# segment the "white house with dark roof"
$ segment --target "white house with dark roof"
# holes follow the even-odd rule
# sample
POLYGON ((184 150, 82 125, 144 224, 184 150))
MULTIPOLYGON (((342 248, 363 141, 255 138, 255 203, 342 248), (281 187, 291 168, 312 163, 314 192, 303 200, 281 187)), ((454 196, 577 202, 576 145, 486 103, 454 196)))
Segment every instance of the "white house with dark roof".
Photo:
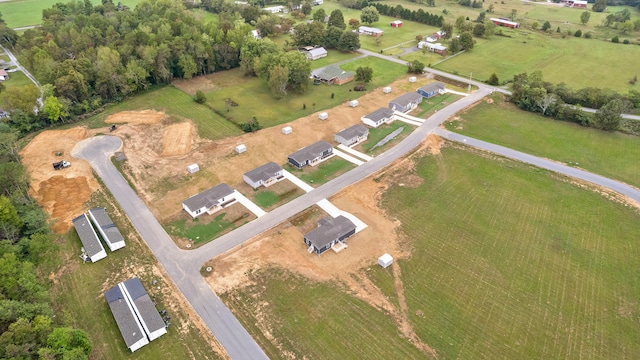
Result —
POLYGON ((423 100, 423 96, 415 92, 410 92, 404 94, 397 98, 389 102, 389 108, 392 110, 401 112, 405 113, 409 112, 417 107, 423 100))
POLYGON ((138 318, 135 313, 131 304, 127 299, 119 284, 106 291, 104 295, 118 327, 127 347, 133 352, 148 344, 149 341, 138 318))
POLYGON ((364 125, 357 124, 345 129, 344 129, 337 133, 336 133, 334 137, 335 141, 346 146, 350 146, 366 140, 368 136, 369 130, 364 125))
POLYGON ((327 217, 320 220, 317 227, 304 235, 304 241, 310 248, 310 252, 314 252, 319 255, 331 248, 333 246, 339 243, 346 243, 346 239, 356 233, 356 226, 353 222, 343 215, 339 215, 337 218, 327 217))
POLYGON ((167 333, 165 324, 155 306, 155 305, 138 277, 124 281, 118 285, 129 302, 141 325, 150 342, 167 333))
POLYGON ((364 26, 360 26, 358 30, 359 33, 362 34, 376 37, 384 35, 384 31, 380 29, 372 27, 364 26))
POLYGON ((376 128, 383 124, 388 124, 394 121, 395 119, 394 111, 388 108, 381 108, 371 113, 361 117, 362 122, 367 125, 371 127, 376 128))
POLYGON ((234 190, 228 185, 223 183, 198 194, 192 196, 182 202, 183 209, 189 213, 194 219, 204 213, 212 214, 231 204, 236 201, 234 194, 234 190))
POLYGON ((244 181, 254 189, 256 189, 261 186, 267 187, 283 179, 284 179, 283 168, 279 165, 274 162, 269 162, 244 174, 243 177, 244 181))
POLYGON ((83 245, 84 252, 89 258, 93 262, 99 261, 107 256, 106 252, 99 239, 97 234, 93 228, 86 214, 82 214, 72 220, 73 223, 83 245))
POLYGON ((446 92, 446 87, 444 83, 440 82, 435 82, 428 84, 417 89, 416 92, 426 98, 430 98, 438 95, 443 94, 446 92))
POLYGON ((112 252, 126 246, 124 238, 117 227, 113 222, 107 213, 105 208, 96 208, 88 210, 89 216, 101 235, 103 239, 112 252))
POLYGON ((322 140, 303 148, 288 156, 288 162, 292 165, 299 169, 303 167, 308 165, 313 166, 333 154, 333 146, 327 142, 322 140))

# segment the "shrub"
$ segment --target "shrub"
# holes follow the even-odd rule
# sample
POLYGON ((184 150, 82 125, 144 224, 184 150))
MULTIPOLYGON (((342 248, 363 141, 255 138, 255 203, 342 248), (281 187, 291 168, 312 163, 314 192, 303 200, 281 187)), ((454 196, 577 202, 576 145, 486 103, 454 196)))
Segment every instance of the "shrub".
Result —
POLYGON ((356 91, 366 91, 366 86, 364 85, 357 85, 359 86, 355 86, 353 90, 356 91))
POLYGON ((493 73, 487 81, 487 84, 492 85, 499 85, 500 83, 497 75, 495 74, 497 73, 493 73))
POLYGON ((630 43, 629 39, 624 39, 623 42, 623 44, 629 44, 630 43))
POLYGON ((575 37, 580 37, 582 36, 582 32, 581 30, 577 30, 574 34, 575 37))
POLYGON ((592 33, 590 32, 586 32, 584 35, 584 37, 588 39, 592 38, 592 33))
POLYGON ((619 43, 619 37, 617 36, 615 36, 610 40, 614 43, 619 43))
POLYGON ((206 101, 206 97, 204 93, 200 90, 198 90, 195 95, 194 97, 194 101, 199 104, 204 104, 206 101))

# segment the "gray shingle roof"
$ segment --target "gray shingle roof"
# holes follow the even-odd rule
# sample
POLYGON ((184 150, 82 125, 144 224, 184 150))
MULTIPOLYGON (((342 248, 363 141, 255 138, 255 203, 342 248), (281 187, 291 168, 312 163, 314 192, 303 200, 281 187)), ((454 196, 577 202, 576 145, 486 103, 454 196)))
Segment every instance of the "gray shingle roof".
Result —
POLYGON ((445 90, 445 84, 444 84, 440 82, 434 82, 421 87, 417 90, 422 90, 428 93, 432 92, 435 90, 445 90))
POLYGON ((86 254, 90 257, 92 257, 102 251, 105 251, 93 228, 86 214, 82 214, 72 220, 72 221, 77 232, 83 245, 86 254))
POLYGON ((330 81, 335 78, 342 79, 350 77, 355 75, 355 73, 351 71, 345 71, 341 69, 338 65, 330 65, 323 68, 312 71, 312 75, 317 78, 324 81, 330 81))
POLYGON ((222 198, 233 193, 235 191, 228 185, 223 183, 214 187, 192 196, 182 202, 191 210, 196 210, 204 207, 208 209, 217 203, 222 198))
POLYGON ((254 169, 244 174, 244 175, 250 179, 254 182, 262 181, 266 181, 276 175, 276 173, 282 170, 282 167, 274 162, 269 162, 254 169))
POLYGON ((356 225, 350 220, 344 216, 341 215, 335 218, 325 217, 318 222, 318 227, 305 234, 304 237, 310 241, 316 249, 321 249, 340 237, 356 229, 356 225))
POLYGON ((300 164, 304 163, 308 160, 314 159, 322 155, 323 152, 329 149, 333 149, 332 145, 325 141, 322 140, 303 148, 288 156, 300 164))
POLYGON ((358 124, 356 124, 337 133, 336 132, 336 136, 339 136, 345 139, 350 139, 368 134, 368 130, 365 126, 358 124))
POLYGON ((126 343, 127 347, 131 347, 132 345, 146 337, 144 332, 139 323, 135 315, 132 311, 118 285, 117 285, 107 291, 104 295, 115 319, 119 329, 126 343))
POLYGON ((415 92, 408 92, 389 102, 391 103, 389 104, 393 103, 397 104, 403 107, 405 107, 411 103, 414 102, 419 101, 422 99, 422 95, 419 94, 415 92))
POLYGON ((364 117, 371 120, 375 122, 383 119, 391 117, 393 114, 393 110, 392 110, 388 108, 381 108, 365 116, 364 117))
POLYGON ((125 241, 122 235, 117 227, 110 218, 107 213, 105 208, 96 208, 88 210, 97 223, 96 225, 99 226, 108 238, 106 241, 111 243, 115 243, 125 241))
POLYGON ((322 47, 318 47, 320 48, 316 48, 309 50, 308 51, 309 55, 313 57, 323 55, 323 54, 326 55, 327 53, 327 51, 322 47))
POLYGON ((122 284, 125 286, 139 313, 142 321, 151 332, 158 330, 165 327, 165 324, 148 294, 138 277, 124 281, 122 284))

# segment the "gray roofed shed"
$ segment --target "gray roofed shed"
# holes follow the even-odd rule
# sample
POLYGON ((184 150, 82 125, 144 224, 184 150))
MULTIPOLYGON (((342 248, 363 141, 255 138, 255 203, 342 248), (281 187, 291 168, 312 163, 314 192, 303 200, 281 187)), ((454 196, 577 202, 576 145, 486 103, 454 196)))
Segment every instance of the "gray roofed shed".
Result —
POLYGON ((139 278, 136 277, 122 282, 122 285, 125 289, 134 305, 134 310, 138 316, 148 337, 151 341, 166 333, 166 329, 165 324, 139 278))
POLYGON ((218 203, 218 201, 226 196, 230 195, 235 191, 228 185, 223 183, 214 187, 192 196, 182 202, 192 210, 200 209, 204 207, 209 208, 218 203))
POLYGON ((84 250, 86 254, 91 260, 93 263, 107 256, 106 252, 101 243, 86 214, 82 214, 72 220, 73 223, 83 245, 84 250))
POLYGON ((113 222, 104 208, 94 208, 89 210, 89 215, 111 251, 114 251, 125 246, 125 241, 117 226, 113 222))
POLYGON ((120 290, 119 284, 106 291, 104 295, 127 347, 133 352, 149 343, 139 321, 121 289, 120 290))

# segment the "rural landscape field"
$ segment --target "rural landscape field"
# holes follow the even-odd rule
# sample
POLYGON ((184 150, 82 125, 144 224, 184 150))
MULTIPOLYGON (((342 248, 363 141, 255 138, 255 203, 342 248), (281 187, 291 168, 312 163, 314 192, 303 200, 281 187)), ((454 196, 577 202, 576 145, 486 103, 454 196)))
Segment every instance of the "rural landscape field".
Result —
POLYGON ((636 0, 547 1, 389 0, 311 0, 290 3, 219 0, 97 0, 75 1, 0 0, 0 311, 0 358, 67 359, 183 358, 188 359, 492 359, 501 358, 630 359, 639 352, 640 284, 634 270, 639 264, 640 176, 640 83, 640 6, 636 0), (140 334, 131 334, 106 292, 122 281, 138 277, 165 334, 154 339, 129 292, 119 291, 140 334), (93 263, 85 232, 74 225, 78 215, 104 206, 127 245, 113 252, 102 226, 94 220, 93 234, 107 245, 104 259, 93 263), (281 171, 256 186, 247 174, 272 161, 281 171), (326 142, 333 148, 301 165, 296 158, 313 144, 326 142), (529 155, 542 162, 585 172, 582 180, 561 167, 555 172, 532 165, 529 155), (235 192, 217 197, 208 191, 224 183, 235 192), (354 227, 337 235, 339 217, 354 227), (492 144, 503 146, 502 156, 490 151, 492 144), (383 107, 387 118, 372 126, 383 107), (322 249, 313 236, 332 242, 322 249), (382 254, 390 254, 393 262, 382 264, 382 254), (132 343, 133 336, 142 336, 146 343, 132 343), (346 139, 348 127, 359 139, 346 139), (488 145, 468 146, 477 138, 488 145), (201 209, 189 207, 204 198, 201 209))

